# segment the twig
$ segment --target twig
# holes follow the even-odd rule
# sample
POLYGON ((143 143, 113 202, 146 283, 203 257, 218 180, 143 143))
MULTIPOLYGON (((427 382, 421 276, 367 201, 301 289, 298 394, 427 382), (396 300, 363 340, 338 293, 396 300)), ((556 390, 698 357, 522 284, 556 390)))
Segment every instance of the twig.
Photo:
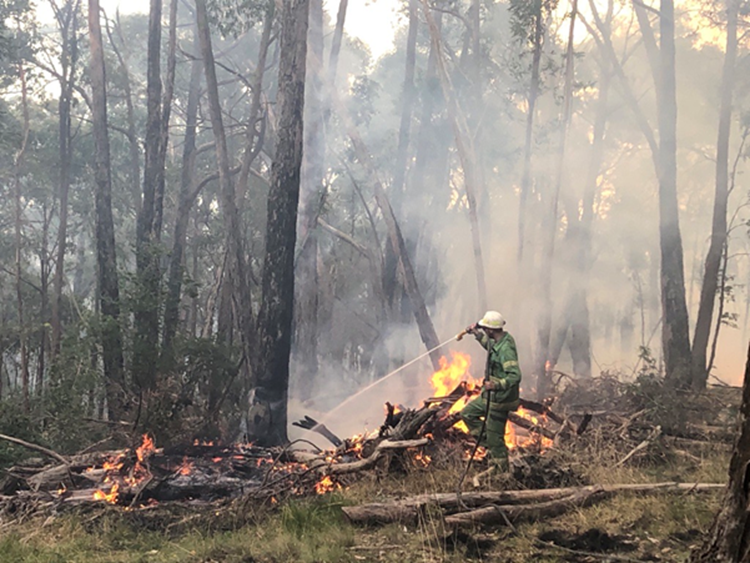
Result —
POLYGON ((547 547, 561 550, 575 555, 591 557, 608 561, 612 560, 636 563, 640 563, 641 560, 634 559, 623 556, 591 552, 576 550, 558 545, 552 542, 546 542, 537 538, 533 538, 534 543, 547 547))
POLYGON ((39 445, 28 442, 17 438, 2 434, 0 434, 0 438, 7 441, 44 454, 57 460, 68 467, 69 462, 66 458, 54 451, 39 445))
POLYGON ((623 458, 613 467, 618 467, 622 465, 628 461, 632 457, 637 453, 645 449, 651 444, 653 440, 661 434, 661 427, 657 426, 649 437, 644 440, 640 443, 634 448, 623 458))

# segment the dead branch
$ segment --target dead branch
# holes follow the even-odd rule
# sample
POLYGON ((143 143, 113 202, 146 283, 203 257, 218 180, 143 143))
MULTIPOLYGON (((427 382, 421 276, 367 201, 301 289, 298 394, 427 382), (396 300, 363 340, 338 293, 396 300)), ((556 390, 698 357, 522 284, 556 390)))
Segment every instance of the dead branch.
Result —
POLYGON ((515 491, 488 491, 462 493, 460 502, 455 493, 426 494, 388 502, 341 507, 350 522, 358 524, 416 523, 429 507, 436 507, 447 513, 446 523, 486 522, 493 521, 505 523, 497 507, 512 520, 553 515, 558 510, 579 506, 602 495, 608 496, 624 492, 639 493, 682 492, 723 490, 724 484, 663 482, 659 483, 603 485, 515 491), (474 510, 462 512, 467 507, 474 510), (525 506, 525 511, 517 508, 525 506))
POLYGON ((21 446, 31 450, 36 451, 53 458, 62 463, 68 466, 69 462, 66 458, 54 451, 39 445, 28 442, 8 435, 0 434, 0 439, 2 439, 21 446))

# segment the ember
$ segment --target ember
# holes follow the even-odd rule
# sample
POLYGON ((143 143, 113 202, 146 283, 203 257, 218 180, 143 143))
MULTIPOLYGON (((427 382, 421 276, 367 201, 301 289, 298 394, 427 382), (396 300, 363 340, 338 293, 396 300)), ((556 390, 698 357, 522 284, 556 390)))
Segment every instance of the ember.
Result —
POLYGON ((332 478, 328 475, 325 475, 319 482, 315 484, 315 490, 317 494, 324 494, 341 488, 340 484, 334 482, 332 478))

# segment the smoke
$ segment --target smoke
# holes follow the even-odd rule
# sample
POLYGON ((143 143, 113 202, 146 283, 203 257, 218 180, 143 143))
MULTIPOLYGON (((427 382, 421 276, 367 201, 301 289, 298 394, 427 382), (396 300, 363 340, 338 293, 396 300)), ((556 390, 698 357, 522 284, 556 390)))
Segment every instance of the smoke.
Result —
MULTIPOLYGON (((479 116, 473 113, 477 102, 463 70, 452 75, 463 107, 469 116, 483 181, 477 195, 488 308, 502 312, 518 345, 525 396, 532 396, 535 349, 540 318, 549 306, 540 291, 539 271, 551 272, 552 342, 562 338, 571 319, 566 304, 572 290, 586 286, 593 376, 606 371, 627 380, 637 376, 640 348, 645 347, 660 362, 661 330, 658 187, 651 152, 619 89, 613 84, 607 93, 606 126, 597 170, 588 269, 577 264, 574 229, 582 215, 596 113, 603 86, 594 43, 584 36, 576 46, 576 82, 556 226, 554 260, 545 264, 542 255, 544 232, 551 222, 550 194, 555 183, 562 81, 562 45, 551 38, 545 48, 545 67, 534 132, 532 167, 533 183, 528 206, 526 251, 532 275, 523 273, 518 261, 518 216, 529 58, 510 38, 506 4, 495 4, 487 15, 485 83, 479 116)), ((419 30, 416 83, 418 98, 412 118, 409 162, 404 193, 390 193, 438 339, 447 339, 482 316, 464 182, 454 137, 438 82, 429 76, 429 37, 423 24, 419 30)), ((394 305, 380 309, 367 259, 331 235, 320 236, 319 284, 330 292, 325 332, 320 332, 321 363, 310 400, 302 401, 293 382, 290 412, 324 418, 340 403, 425 351, 408 302, 399 294, 394 305)), ((694 324, 710 227, 713 196, 717 85, 722 54, 712 46, 698 48, 686 38, 678 40, 678 189, 689 315, 694 324)), ((394 50, 369 67, 369 60, 344 49, 336 89, 350 94, 345 106, 354 115, 383 183, 393 175, 403 87, 406 29, 397 31, 394 50)), ((327 134, 327 202, 323 219, 363 245, 385 253, 387 236, 372 198, 371 179, 352 156, 349 142, 334 122, 327 134), (374 216, 375 231, 366 213, 374 216)), ((732 234, 724 312, 712 374, 731 385, 741 382, 747 332, 749 261, 743 257, 745 233, 732 234)), ((414 406, 430 394, 429 377, 434 369, 427 358, 348 402, 328 418, 329 427, 342 436, 377 427, 382 422, 384 401, 414 406)), ((655 124, 653 85, 645 52, 638 46, 629 57, 627 71, 646 118, 655 124)), ((457 350, 471 354, 473 377, 481 377, 485 353, 471 340, 449 343, 441 353, 457 350)), ((460 46, 460 25, 445 18, 443 32, 447 43, 460 46)), ((555 369, 574 375, 568 336, 555 369)), ((736 189, 730 201, 730 214, 739 207, 745 195, 736 189)), ((617 27, 617 47, 622 49, 628 28, 617 27)), ((298 382, 305 368, 297 362, 293 367, 298 382)), ((455 69, 460 55, 457 48, 449 65, 455 69)), ((738 212, 733 226, 741 225, 743 214, 738 212)))

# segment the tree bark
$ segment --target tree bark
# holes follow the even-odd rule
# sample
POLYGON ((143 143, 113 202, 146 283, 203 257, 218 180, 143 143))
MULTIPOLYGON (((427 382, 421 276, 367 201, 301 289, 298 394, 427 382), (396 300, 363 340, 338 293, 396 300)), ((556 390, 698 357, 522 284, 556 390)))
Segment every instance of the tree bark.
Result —
POLYGON ((715 518, 707 539, 702 546, 693 552, 690 559, 694 563, 738 563, 750 560, 750 350, 749 346, 745 369, 740 416, 740 428, 729 465, 729 479, 720 509, 715 518))
POLYGON ((124 420, 126 390, 123 366, 124 362, 120 326, 120 304, 114 226, 111 199, 110 151, 107 124, 105 67, 101 33, 99 0, 89 0, 88 22, 90 47, 90 79, 92 91, 92 123, 94 142, 94 171, 96 187, 95 198, 96 218, 97 272, 99 291, 100 311, 102 318, 101 334, 106 394, 110 420, 124 420))
POLYGON ((277 128, 278 140, 271 173, 271 185, 268 196, 265 258, 262 277, 262 300, 258 318, 259 354, 256 372, 257 385, 253 392, 255 404, 267 409, 266 432, 258 434, 259 428, 253 428, 252 437, 265 443, 278 444, 286 442, 287 404, 292 327, 294 287, 294 258, 304 135, 303 119, 305 87, 307 37, 309 14, 309 0, 290 0, 284 2, 281 18, 280 58, 277 103, 279 108, 277 128))
POLYGON ((727 208, 729 192, 729 142, 730 138, 735 68, 737 55, 737 33, 739 0, 727 0, 727 14, 726 45, 720 90, 721 96, 716 157, 715 182, 715 196, 710 244, 706 257, 698 311, 694 335, 692 353, 692 385, 694 389, 705 389, 708 376, 706 360, 707 350, 718 286, 719 271, 722 253, 727 242, 727 208))

